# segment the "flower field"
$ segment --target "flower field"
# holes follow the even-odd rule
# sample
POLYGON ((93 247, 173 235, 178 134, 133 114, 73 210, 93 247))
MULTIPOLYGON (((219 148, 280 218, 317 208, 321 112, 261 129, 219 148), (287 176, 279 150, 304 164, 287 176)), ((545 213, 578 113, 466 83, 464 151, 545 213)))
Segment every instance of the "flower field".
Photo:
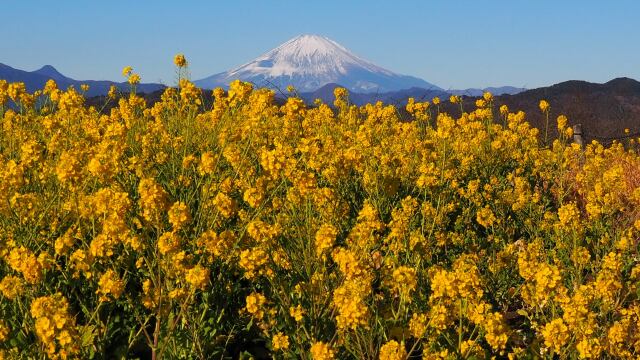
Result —
MULTIPOLYGON (((552 139, 528 124, 524 113, 496 106, 490 93, 466 110, 460 98, 445 99, 461 106, 457 114, 440 113, 438 98, 426 103, 410 100, 404 109, 378 104, 350 106, 347 90, 337 88, 334 103, 308 106, 294 94, 279 106, 273 91, 237 81, 213 92, 213 106, 204 106, 203 93, 186 79, 186 59, 175 57, 180 86, 166 89, 161 101, 149 107, 134 91, 140 77, 129 67, 124 70, 133 92, 108 96, 117 105, 107 114, 85 104, 83 89, 60 90, 52 80, 37 94, 27 94, 22 84, 0 83, 0 359, 221 359, 226 358, 333 359, 638 358, 640 349, 640 159, 635 142, 580 146, 572 142, 571 120, 563 116, 548 121, 560 138, 552 139), (409 113, 412 121, 401 120, 400 111, 409 113)), ((549 118, 551 104, 541 100, 540 109, 549 118)))

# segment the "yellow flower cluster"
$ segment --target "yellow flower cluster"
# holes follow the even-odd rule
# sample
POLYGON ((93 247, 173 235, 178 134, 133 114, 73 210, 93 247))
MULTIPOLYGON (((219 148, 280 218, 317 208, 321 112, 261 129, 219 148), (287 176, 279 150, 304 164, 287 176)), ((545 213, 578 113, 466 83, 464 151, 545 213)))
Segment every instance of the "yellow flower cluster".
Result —
POLYGON ((171 207, 168 212, 168 218, 174 229, 179 229, 191 221, 191 216, 188 208, 186 204, 182 202, 175 202, 171 207))
POLYGON ((35 331, 48 356, 54 359, 66 359, 75 355, 78 351, 78 342, 74 318, 69 315, 68 302, 60 293, 54 295, 36 298, 32 303, 30 313, 35 321, 35 331))
POLYGON ((159 222, 167 206, 167 195, 163 188, 156 183, 155 180, 147 178, 141 180, 138 187, 138 191, 140 195, 140 201, 139 199, 140 206, 143 210, 142 216, 149 222, 159 222))
POLYGON ((327 343, 323 342, 314 342, 310 349, 311 358, 314 360, 330 360, 335 359, 335 353, 331 347, 327 343))
POLYGON ((108 301, 110 296, 111 298, 118 299, 124 290, 124 283, 113 270, 108 270, 101 276, 98 282, 98 290, 95 292, 100 295, 100 302, 108 301))
POLYGON ((416 289, 417 285, 417 277, 416 270, 412 268, 405 266, 401 266, 394 270, 392 275, 393 277, 393 286, 396 291, 402 296, 411 301, 410 294, 416 289))
POLYGON ((33 253, 28 249, 21 246, 13 249, 8 255, 5 260, 12 269, 22 274, 23 278, 30 284, 37 284, 41 279, 43 270, 41 264, 33 253))
POLYGON ((337 229, 331 225, 327 224, 323 224, 316 233, 315 238, 315 242, 316 254, 320 256, 326 251, 332 248, 336 239, 337 233, 337 229))
POLYGON ((394 340, 391 340, 383 345, 380 349, 379 360, 405 360, 407 357, 407 353, 405 349, 404 344, 401 344, 394 340))
POLYGON ((174 63, 177 67, 181 68, 187 66, 187 61, 184 55, 185 54, 176 54, 174 58, 174 63))
POLYGON ((0 292, 2 295, 10 300, 12 300, 21 295, 24 287, 21 279, 15 276, 11 275, 6 275, 0 282, 0 292))
POLYGON ((284 350, 288 349, 289 345, 289 338, 288 336, 283 334, 284 333, 278 333, 272 337, 272 346, 274 350, 284 350))
POLYGON ((192 268, 188 270, 185 279, 193 288, 202 290, 205 289, 209 281, 209 270, 204 268, 199 265, 197 265, 192 268))
MULTIPOLYGON (((63 90, 52 80, 38 93, 28 93, 24 84, 0 84, 0 355, 11 358, 123 358, 239 357, 238 348, 282 358, 450 359, 457 358, 636 358, 640 352, 640 263, 637 256, 640 233, 640 162, 637 138, 607 146, 594 142, 584 146, 570 143, 571 118, 557 117, 558 139, 548 139, 526 121, 526 115, 503 106, 488 92, 476 101, 452 95, 448 102, 409 100, 403 110, 380 102, 358 106, 350 103, 347 89, 336 87, 332 104, 306 104, 292 92, 282 102, 273 91, 239 81, 213 91, 213 100, 188 79, 188 61, 180 54, 174 58, 179 80, 151 106, 134 89, 140 79, 129 66, 122 72, 132 86, 130 93, 113 90, 106 108, 88 106, 83 97, 86 88, 63 90)), ((539 107, 548 117, 551 105, 544 100, 539 107)))
POLYGON ((4 321, 0 320, 0 343, 1 343, 8 339, 8 337, 10 330, 4 321))
POLYGON ((259 320, 263 318, 265 313, 264 307, 266 302, 266 298, 262 294, 258 293, 252 293, 246 297, 246 311, 250 314, 255 318, 259 320))

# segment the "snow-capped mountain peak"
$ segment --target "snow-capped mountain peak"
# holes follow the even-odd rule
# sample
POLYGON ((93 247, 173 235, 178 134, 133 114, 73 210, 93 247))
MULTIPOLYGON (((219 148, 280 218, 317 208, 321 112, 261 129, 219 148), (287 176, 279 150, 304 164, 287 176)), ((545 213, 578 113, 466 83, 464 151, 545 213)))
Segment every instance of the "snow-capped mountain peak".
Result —
POLYGON ((383 73, 389 75, 395 74, 358 57, 339 44, 325 37, 317 35, 302 35, 292 39, 252 61, 248 63, 230 71, 230 75, 241 74, 245 72, 250 72, 267 75, 271 77, 286 76, 294 76, 300 74, 317 76, 336 75, 340 74, 346 75, 350 67, 361 67, 370 71, 383 73))
POLYGON ((272 50, 245 64, 231 70, 196 81, 196 84, 204 88, 223 86, 236 79, 253 82, 257 85, 284 88, 289 85, 293 85, 300 91, 312 91, 330 83, 338 83, 354 91, 363 92, 390 91, 415 87, 438 88, 420 79, 408 76, 400 75, 380 67, 355 55, 338 43, 326 37, 318 35, 300 35, 286 42, 272 50))

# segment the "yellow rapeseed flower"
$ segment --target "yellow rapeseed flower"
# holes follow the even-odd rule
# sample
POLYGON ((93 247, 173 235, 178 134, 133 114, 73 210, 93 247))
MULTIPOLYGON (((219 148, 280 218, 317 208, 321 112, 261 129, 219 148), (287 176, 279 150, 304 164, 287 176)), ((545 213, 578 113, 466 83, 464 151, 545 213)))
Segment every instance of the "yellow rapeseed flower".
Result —
POLYGON ((182 54, 178 54, 174 56, 174 60, 173 60, 175 65, 180 68, 186 67, 188 63, 184 55, 182 54))
POLYGON ((285 350, 289 348, 289 337, 280 332, 276 334, 275 334, 272 339, 272 346, 273 350, 277 351, 280 350, 285 350))
POLYGON ((391 340, 386 343, 380 348, 379 360, 405 360, 407 357, 407 353, 403 343, 399 343, 395 340, 391 340))
POLYGON ((539 103, 539 107, 542 112, 546 112, 548 111, 550 106, 548 102, 545 100, 541 100, 539 103))
POLYGON ((128 76, 132 73, 133 69, 131 66, 126 66, 122 69, 122 73, 123 77, 130 77, 128 76))
POLYGON ((330 346, 330 345, 324 342, 316 342, 312 344, 310 350, 311 358, 314 360, 331 360, 335 358, 335 354, 334 350, 330 346))

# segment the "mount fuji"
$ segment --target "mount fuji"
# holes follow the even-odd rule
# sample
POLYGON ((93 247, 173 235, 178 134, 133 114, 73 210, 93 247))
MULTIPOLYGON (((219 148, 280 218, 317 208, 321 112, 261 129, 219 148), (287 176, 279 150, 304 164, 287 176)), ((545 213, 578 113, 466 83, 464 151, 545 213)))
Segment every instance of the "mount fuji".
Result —
POLYGON ((412 88, 422 88, 432 90, 443 90, 438 87, 419 78, 398 74, 378 66, 357 56, 338 43, 326 37, 317 35, 300 35, 288 41, 274 49, 245 64, 231 70, 213 75, 194 82, 201 88, 211 89, 217 87, 226 87, 232 81, 238 79, 254 83, 257 86, 284 89, 289 85, 293 85, 298 91, 305 92, 314 91, 328 84, 337 83, 353 92, 368 93, 388 92, 412 88))

